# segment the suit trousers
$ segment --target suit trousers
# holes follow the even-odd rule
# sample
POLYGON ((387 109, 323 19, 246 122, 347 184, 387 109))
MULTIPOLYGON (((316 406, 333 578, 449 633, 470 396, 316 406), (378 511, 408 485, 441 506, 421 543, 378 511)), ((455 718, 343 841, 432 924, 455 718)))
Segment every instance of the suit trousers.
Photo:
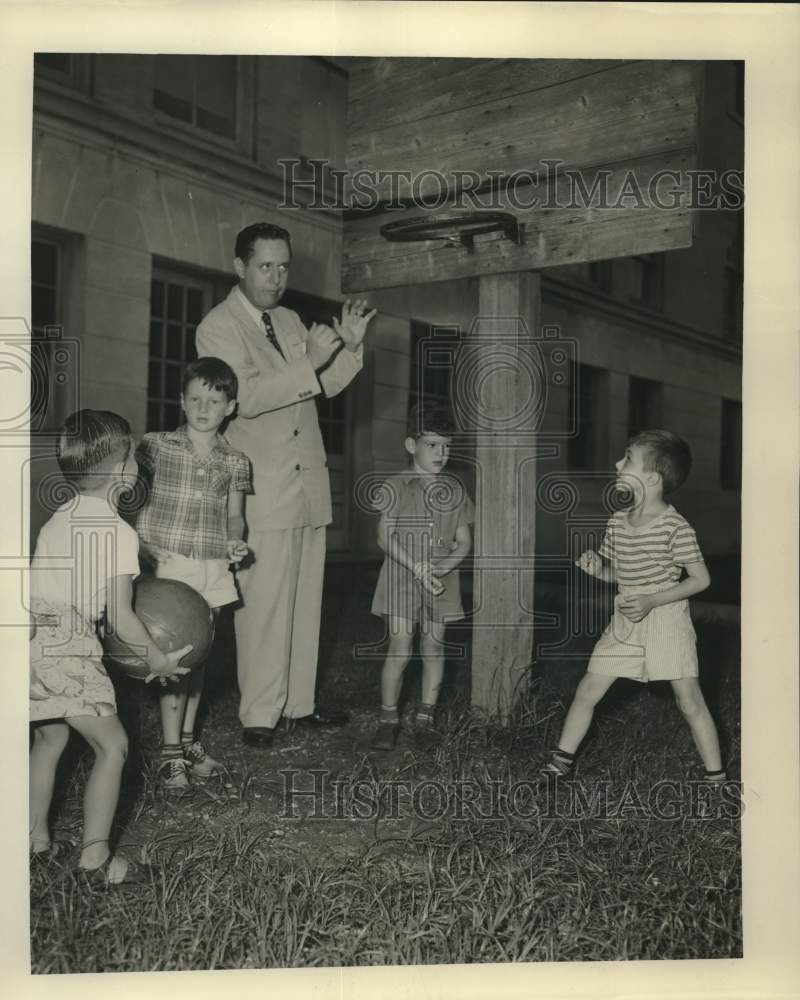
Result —
POLYGON ((238 678, 241 695, 239 716, 243 727, 274 727, 282 716, 300 718, 313 712, 314 706, 326 541, 326 527, 307 527, 249 532, 248 544, 255 556, 254 563, 237 574, 243 602, 234 617, 237 647, 238 678))

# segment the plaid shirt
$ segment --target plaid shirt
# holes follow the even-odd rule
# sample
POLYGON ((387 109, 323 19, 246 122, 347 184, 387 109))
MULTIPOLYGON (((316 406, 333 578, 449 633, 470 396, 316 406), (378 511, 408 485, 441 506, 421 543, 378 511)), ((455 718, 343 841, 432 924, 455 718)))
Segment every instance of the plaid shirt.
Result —
POLYGON ((137 462, 149 488, 148 500, 138 515, 137 528, 141 540, 185 556, 201 559, 226 558, 228 495, 230 491, 252 493, 250 463, 244 453, 234 450, 221 435, 207 458, 198 457, 184 425, 173 432, 153 432, 143 437, 136 453, 137 462))

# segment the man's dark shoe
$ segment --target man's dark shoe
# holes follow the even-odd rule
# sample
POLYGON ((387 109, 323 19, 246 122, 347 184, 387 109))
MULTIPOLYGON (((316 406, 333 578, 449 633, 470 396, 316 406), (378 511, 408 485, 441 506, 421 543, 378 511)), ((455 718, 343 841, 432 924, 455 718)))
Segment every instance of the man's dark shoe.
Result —
POLYGON ((271 746, 274 739, 275 731, 275 727, 245 727, 242 731, 242 739, 244 744, 250 746, 266 748, 271 746))
POLYGON ((334 710, 327 710, 317 707, 311 714, 294 720, 296 724, 318 727, 332 727, 345 725, 349 720, 349 714, 334 710))

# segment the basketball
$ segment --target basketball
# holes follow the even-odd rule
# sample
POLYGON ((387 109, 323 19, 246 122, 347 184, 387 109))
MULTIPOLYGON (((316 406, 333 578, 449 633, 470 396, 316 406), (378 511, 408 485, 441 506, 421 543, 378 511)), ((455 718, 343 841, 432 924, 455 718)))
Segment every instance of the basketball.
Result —
MULTIPOLYGON (((181 666, 194 668, 206 661, 214 636, 214 618, 210 607, 202 596, 185 583, 175 580, 144 577, 136 583, 133 604, 134 611, 162 652, 168 653, 190 644, 194 647, 180 662, 181 666)), ((102 639, 106 658, 130 677, 145 679, 149 673, 147 665, 133 650, 114 635, 107 635, 102 639)))

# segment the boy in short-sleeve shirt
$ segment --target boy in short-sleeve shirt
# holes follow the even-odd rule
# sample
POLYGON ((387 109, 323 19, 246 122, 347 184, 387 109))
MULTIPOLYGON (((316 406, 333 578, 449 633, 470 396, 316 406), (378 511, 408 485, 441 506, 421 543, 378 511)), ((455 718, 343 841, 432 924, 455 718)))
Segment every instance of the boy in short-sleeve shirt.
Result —
MULTIPOLYGON (((204 357, 188 365, 184 373, 181 403, 187 422, 175 431, 145 434, 137 451, 137 459, 148 485, 148 497, 136 521, 144 557, 154 564, 156 577, 180 580, 200 592, 217 616, 219 608, 239 598, 229 564, 236 565, 249 552, 245 542, 244 495, 252 492, 249 459, 218 434, 218 429, 235 408, 238 385, 237 377, 226 363, 217 358, 204 357)), ((181 795, 187 790, 190 776, 203 780, 222 770, 222 764, 209 755, 194 733, 205 672, 203 664, 173 691, 161 692, 162 751, 160 769, 166 792, 181 795)))
POLYGON ((618 677, 641 681, 670 680, 676 700, 688 723, 705 767, 705 780, 717 784, 725 781, 717 732, 699 686, 695 636, 687 599, 709 587, 710 579, 692 527, 664 498, 685 482, 691 467, 691 453, 685 441, 666 430, 645 431, 633 438, 617 466, 617 488, 633 496, 631 508, 611 516, 599 552, 585 551, 576 564, 589 575, 619 584, 612 619, 595 646, 588 668, 575 693, 558 743, 544 772, 558 777, 571 773, 575 755, 589 728, 596 705, 618 677))
POLYGON ((442 406, 414 407, 409 419, 409 434, 404 444, 414 463, 407 474, 390 478, 384 487, 390 504, 379 520, 378 543, 385 555, 372 604, 372 612, 387 619, 390 637, 389 646, 381 677, 382 704, 379 724, 371 746, 385 751, 394 747, 399 729, 398 704, 404 671, 411 657, 414 633, 419 625, 422 660, 422 702, 415 718, 415 739, 420 746, 435 743, 434 712, 444 672, 444 631, 447 623, 463 617, 458 567, 471 549, 474 508, 459 479, 442 473, 448 461, 451 432, 449 414, 442 406))

